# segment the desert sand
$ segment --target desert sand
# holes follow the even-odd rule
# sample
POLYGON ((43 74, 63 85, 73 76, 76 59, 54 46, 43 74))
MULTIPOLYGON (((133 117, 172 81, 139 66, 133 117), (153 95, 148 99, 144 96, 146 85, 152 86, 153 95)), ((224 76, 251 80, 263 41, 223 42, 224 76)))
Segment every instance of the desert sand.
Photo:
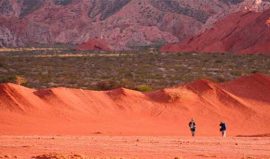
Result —
POLYGON ((270 76, 259 74, 253 74, 253 75, 242 77, 238 79, 224 83, 218 83, 207 80, 199 80, 187 84, 148 93, 143 93, 123 88, 107 91, 95 91, 67 88, 55 88, 38 90, 32 89, 9 83, 0 85, 0 135, 92 135, 94 134, 126 136, 134 135, 167 136, 189 136, 190 133, 187 125, 191 118, 194 118, 197 124, 197 136, 219 136, 219 125, 220 121, 225 121, 228 126, 228 136, 247 135, 261 135, 270 133, 270 127, 266 125, 270 124, 270 76))
POLYGON ((249 76, 245 76, 235 80, 223 83, 218 83, 207 80, 199 80, 187 84, 148 93, 144 93, 123 88, 107 91, 94 91, 68 88, 32 89, 9 83, 0 85, 0 158, 39 159, 84 159, 89 158, 93 159, 110 158, 118 159, 122 158, 133 159, 131 158, 154 159, 211 158, 270 159, 270 130, 269 126, 270 120, 270 77, 262 74, 254 74, 249 76), (187 125, 192 116, 197 124, 196 138, 189 137, 190 133, 187 125), (219 126, 219 121, 225 121, 228 126, 228 138, 220 138, 219 126))
POLYGON ((32 158, 37 159, 61 159, 67 158, 78 159, 145 159, 196 159, 205 158, 228 159, 270 159, 270 138, 243 138, 199 137, 192 138, 190 137, 169 137, 165 136, 161 137, 145 136, 15 136, 2 136, 0 139, 0 158, 13 158, 28 159, 32 158))

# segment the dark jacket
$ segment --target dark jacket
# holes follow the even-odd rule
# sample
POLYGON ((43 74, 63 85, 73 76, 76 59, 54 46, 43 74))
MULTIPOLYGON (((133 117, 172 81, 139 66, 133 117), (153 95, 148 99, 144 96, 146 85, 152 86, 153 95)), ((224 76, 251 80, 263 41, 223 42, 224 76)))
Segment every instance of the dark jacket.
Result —
POLYGON ((219 126, 220 126, 220 131, 226 131, 226 124, 223 122, 221 122, 219 126))
POLYGON ((191 131, 195 131, 196 129, 196 125, 194 121, 190 121, 192 122, 189 122, 189 126, 191 131))

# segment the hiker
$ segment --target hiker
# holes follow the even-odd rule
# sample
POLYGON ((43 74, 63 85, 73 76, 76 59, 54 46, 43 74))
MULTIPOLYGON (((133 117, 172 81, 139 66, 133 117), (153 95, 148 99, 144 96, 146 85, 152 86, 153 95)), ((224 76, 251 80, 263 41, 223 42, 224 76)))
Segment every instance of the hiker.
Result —
POLYGON ((195 122, 192 118, 190 122, 189 121, 189 126, 191 133, 193 137, 195 136, 196 126, 195 122))
POLYGON ((226 137, 226 126, 225 122, 220 122, 220 126, 219 124, 220 128, 220 131, 222 135, 222 137, 226 137))

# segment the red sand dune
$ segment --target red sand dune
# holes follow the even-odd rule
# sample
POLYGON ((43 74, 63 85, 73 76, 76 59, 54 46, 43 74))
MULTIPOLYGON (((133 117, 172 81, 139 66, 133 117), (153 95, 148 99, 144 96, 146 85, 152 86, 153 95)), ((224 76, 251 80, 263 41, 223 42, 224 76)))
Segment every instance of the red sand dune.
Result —
POLYGON ((232 14, 217 22, 211 29, 207 30, 199 35, 180 43, 167 45, 161 48, 161 51, 172 52, 184 51, 185 52, 193 51, 202 52, 223 52, 246 53, 257 53, 270 54, 270 28, 269 24, 270 10, 267 10, 262 13, 250 12, 240 12, 232 14))
POLYGON ((18 85, 8 83, 0 85, 0 135, 82 135, 97 134, 120 135, 189 135, 189 130, 187 124, 192 117, 196 120, 198 127, 198 135, 207 136, 215 136, 219 135, 218 129, 220 120, 228 122, 228 135, 249 135, 270 134, 270 127, 266 125, 270 124, 270 77, 262 74, 255 74, 224 83, 217 83, 206 80, 199 80, 188 84, 149 93, 143 93, 122 88, 108 91, 92 91, 79 89, 63 88, 57 88, 38 90, 26 88, 18 85))
POLYGON ((110 46, 106 43, 107 42, 101 39, 91 39, 87 41, 79 45, 78 45, 76 49, 79 50, 94 50, 101 51, 99 50, 106 51, 111 51, 111 50, 110 46))

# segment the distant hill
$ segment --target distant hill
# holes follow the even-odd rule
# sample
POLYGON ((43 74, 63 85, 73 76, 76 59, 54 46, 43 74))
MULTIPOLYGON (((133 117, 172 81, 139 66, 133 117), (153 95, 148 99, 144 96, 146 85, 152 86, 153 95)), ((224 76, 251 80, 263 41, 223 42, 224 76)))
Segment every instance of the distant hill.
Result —
POLYGON ((183 42, 175 44, 169 44, 160 49, 163 51, 174 52, 182 51, 187 52, 191 51, 202 52, 231 52, 240 54, 249 53, 261 53, 270 55, 270 25, 269 27, 270 9, 261 13, 251 12, 238 12, 228 16, 215 23, 213 27, 198 35, 183 42))

